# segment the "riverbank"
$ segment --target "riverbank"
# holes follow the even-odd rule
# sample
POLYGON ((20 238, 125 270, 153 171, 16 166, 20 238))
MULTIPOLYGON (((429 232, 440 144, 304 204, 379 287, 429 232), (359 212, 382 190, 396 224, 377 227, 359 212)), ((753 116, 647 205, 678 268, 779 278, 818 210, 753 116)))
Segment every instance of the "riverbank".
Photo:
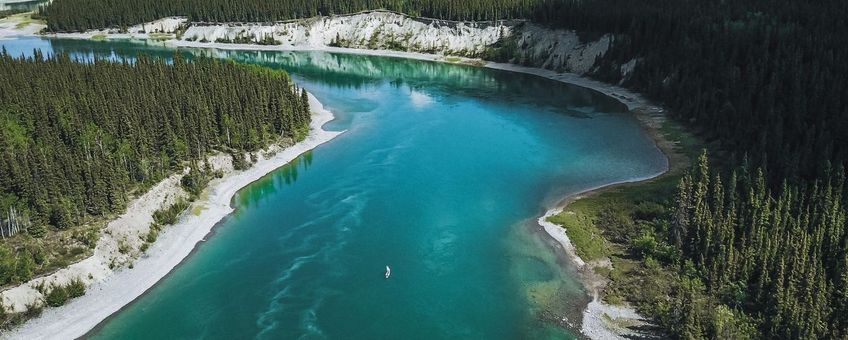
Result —
MULTIPOLYGON (((583 311, 581 333, 592 339, 610 339, 632 337, 649 337, 654 334, 645 333, 644 329, 651 328, 651 323, 632 306, 621 300, 617 304, 608 303, 604 298, 610 279, 610 273, 618 269, 614 267, 620 263, 611 259, 611 255, 605 251, 609 242, 605 237, 602 230, 570 230, 580 225, 567 225, 562 222, 564 216, 578 220, 598 218, 593 214, 588 214, 582 209, 576 212, 571 209, 577 203, 596 207, 601 205, 594 201, 604 194, 618 194, 617 191, 624 191, 639 187, 664 186, 669 182, 674 182, 674 176, 688 164, 688 159, 676 149, 665 133, 647 125, 642 125, 668 160, 665 170, 650 176, 605 185, 579 192, 566 197, 538 218, 538 222, 551 237, 556 240, 577 268, 585 287, 590 293, 592 300, 583 311), (582 239, 577 242, 568 237, 570 233, 586 238, 585 234, 590 234, 592 240, 588 242, 582 239), (581 257, 578 253, 586 253, 594 255, 588 258, 581 257)), ((658 117, 650 118, 642 117, 643 124, 654 121, 658 117)))
MULTIPOLYGON (((503 63, 489 62, 477 59, 426 53, 334 47, 320 44, 298 46, 294 45, 262 45, 222 43, 164 39, 162 43, 174 47, 206 48, 230 50, 293 51, 321 51, 335 53, 343 53, 402 58, 471 65, 501 70, 529 74, 598 91, 619 100, 633 112, 663 152, 669 155, 662 145, 671 144, 664 136, 650 132, 658 129, 664 119, 663 109, 652 104, 639 95, 623 88, 589 79, 573 73, 562 73, 550 70, 503 63)), ((632 310, 603 303, 599 297, 603 282, 598 275, 591 275, 593 266, 588 265, 575 253, 573 245, 562 227, 553 225, 544 229, 566 249, 570 258, 581 267, 585 267, 584 283, 594 294, 594 299, 584 311, 582 329, 585 335, 595 338, 619 337, 629 333, 604 321, 612 317, 637 320, 642 318, 632 310)), ((148 35, 132 36, 125 34, 107 34, 99 33, 65 34, 54 35, 63 38, 97 39, 142 37, 146 36, 150 39, 160 41, 155 37, 148 35)), ((569 202, 622 184, 613 183, 594 190, 567 197, 563 202, 569 202)), ((566 207, 564 203, 552 209, 539 222, 545 221, 550 213, 560 211, 566 207)), ((633 180, 640 181, 661 176, 662 172, 646 178, 633 180)), ((670 161, 667 169, 677 163, 670 161)))
POLYGON ((4 18, 0 18, 0 39, 5 39, 17 36, 31 36, 36 34, 43 30, 47 26, 44 22, 39 20, 35 20, 30 17, 32 13, 28 12, 26 13, 21 13, 12 15, 4 18))
MULTIPOLYGON (((343 132, 324 131, 323 125, 334 119, 333 114, 324 108, 311 94, 308 101, 313 112, 310 132, 304 140, 267 158, 262 157, 248 170, 231 172, 220 179, 213 180, 193 207, 199 207, 198 212, 186 213, 177 224, 165 228, 158 238, 140 258, 132 263, 132 267, 104 273, 102 279, 88 287, 86 294, 60 307, 46 309, 40 317, 31 320, 3 336, 12 339, 73 338, 80 337, 111 315, 143 294, 184 260, 193 250, 212 230, 216 224, 232 212, 231 200, 237 191, 291 161, 298 156, 334 138, 343 132)), ((78 265, 102 270, 104 264, 95 262, 107 260, 98 258, 97 254, 72 267, 78 265)), ((72 279, 69 274, 78 272, 67 269, 58 272, 45 279, 61 282, 72 279)), ((137 204, 133 203, 125 215, 132 215, 137 204)), ((4 293, 4 303, 16 295, 8 295, 4 293)), ((145 206, 142 195, 141 206, 145 206)))
POLYGON ((617 213, 629 216, 639 209, 640 202, 654 203, 651 198, 662 201, 662 197, 672 197, 680 176, 686 171, 700 146, 698 140, 676 123, 667 121, 662 109, 651 105, 639 96, 624 95, 630 102, 624 101, 640 121, 645 132, 666 157, 668 162, 665 170, 652 176, 600 186, 567 196, 539 218, 539 223, 545 227, 546 232, 560 244, 579 269, 583 281, 593 298, 584 311, 581 333, 593 339, 604 339, 628 337, 656 337, 651 323, 631 306, 620 291, 626 283, 618 283, 612 292, 608 292, 615 277, 634 275, 642 264, 636 260, 626 259, 626 245, 615 243, 609 240, 607 234, 616 231, 608 226, 594 225, 603 215, 603 211, 611 209, 617 213), (569 233, 581 239, 569 239, 569 233), (579 253, 583 253, 587 258, 580 257, 579 253))
MULTIPOLYGON (((244 44, 205 43, 180 41, 169 41, 168 44, 175 47, 208 48, 230 50, 299 51, 315 51, 413 59, 419 60, 462 64, 533 75, 594 90, 614 98, 626 106, 640 122, 647 135, 652 139, 657 147, 668 159, 664 170, 646 177, 611 183, 567 196, 538 219, 539 225, 543 227, 547 234, 559 243, 568 256, 579 269, 583 283, 592 294, 592 300, 584 310, 580 332, 592 339, 613 339, 636 335, 629 327, 647 324, 646 318, 638 313, 631 306, 608 304, 602 300, 603 291, 608 281, 606 277, 594 271, 597 262, 588 263, 581 259, 563 227, 547 221, 548 217, 561 213, 570 202, 595 195, 624 185, 635 184, 656 179, 674 169, 684 168, 688 161, 674 149, 676 142, 669 139, 661 130, 666 121, 664 109, 655 105, 640 95, 624 88, 590 79, 573 73, 561 73, 550 70, 505 63, 488 62, 478 59, 412 52, 342 48, 326 46, 321 47, 309 46, 304 47, 288 46, 264 46, 244 44)), ((602 261, 601 267, 607 268, 611 266, 609 259, 602 261)))

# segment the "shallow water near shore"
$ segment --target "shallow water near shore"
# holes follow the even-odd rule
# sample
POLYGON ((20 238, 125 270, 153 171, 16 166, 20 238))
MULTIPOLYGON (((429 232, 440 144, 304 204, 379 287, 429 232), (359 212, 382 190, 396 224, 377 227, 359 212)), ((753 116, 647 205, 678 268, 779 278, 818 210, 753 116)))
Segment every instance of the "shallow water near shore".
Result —
MULTIPOLYGON (((662 170, 666 160, 620 103, 596 92, 532 76, 466 66, 392 58, 311 52, 264 52, 179 49, 190 59, 201 54, 287 69, 298 85, 315 95, 338 118, 326 127, 347 132, 243 189, 233 201, 237 212, 222 222, 196 252, 154 288, 89 334, 91 338, 130 339, 169 338, 223 338, 463 339, 574 338, 578 332, 580 311, 589 300, 574 271, 533 222, 544 210, 565 195, 608 183, 646 177, 662 170), (383 278, 385 265, 392 266, 392 278, 383 278)), ((75 57, 133 58, 138 52, 169 58, 174 51, 155 44, 57 39, 24 38, 0 42, 12 55, 31 54, 32 49, 67 52, 75 57)))

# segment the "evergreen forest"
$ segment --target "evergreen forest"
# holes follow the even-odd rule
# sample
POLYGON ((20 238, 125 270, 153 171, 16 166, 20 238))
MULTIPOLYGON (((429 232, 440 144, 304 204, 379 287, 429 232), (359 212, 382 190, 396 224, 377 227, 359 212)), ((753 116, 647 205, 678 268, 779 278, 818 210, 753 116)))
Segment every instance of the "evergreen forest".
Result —
POLYGON ((462 1, 440 0, 331 0, 325 1, 303 0, 251 0, 239 1, 217 0, 176 0, 172 1, 152 0, 129 1, 111 0, 64 0, 53 2, 42 11, 48 20, 48 29, 55 31, 82 31, 98 28, 123 28, 169 16, 185 16, 195 22, 268 22, 310 17, 321 15, 346 14, 375 9, 385 9, 419 16, 450 20, 471 20, 476 21, 526 17, 532 8, 531 4, 537 3, 541 0, 468 0, 462 1))
MULTIPOLYGON (((43 12, 51 31, 79 31, 95 28, 121 28, 177 14, 195 21, 271 21, 381 9, 447 20, 526 19, 548 27, 576 30, 586 42, 610 33, 612 44, 588 76, 635 90, 667 108, 670 116, 702 140, 710 156, 702 155, 691 170, 673 179, 677 187, 662 192, 664 196, 629 198, 636 208, 624 215, 601 211, 596 223, 607 225, 609 237, 625 246, 654 289, 662 289, 661 296, 642 299, 623 293, 673 338, 848 339, 848 222, 844 164, 848 158, 848 41, 848 2, 836 0, 474 0, 463 1, 387 0, 173 0, 55 0, 43 12), (621 66, 634 62, 633 72, 625 75, 621 66)), ((244 67, 209 61, 168 65, 144 59, 136 65, 105 62, 74 64, 65 57, 44 60, 14 61, 5 55, 1 68, 5 79, 21 79, 0 84, 0 125, 5 150, 0 170, 5 197, 0 206, 27 210, 37 224, 59 228, 82 218, 117 209, 126 201, 124 192, 161 177, 183 161, 195 159, 213 147, 254 150, 274 135, 301 127, 308 118, 289 82, 279 81, 277 109, 271 110, 267 96, 257 96, 254 108, 266 108, 256 117, 244 115, 246 106, 224 119, 220 109, 233 103, 212 98, 226 93, 223 83, 167 80, 197 77, 260 77, 266 90, 276 77, 266 72, 245 72, 244 67), (69 84, 78 81, 96 88, 95 78, 116 82, 87 92, 69 84), (31 88, 12 88, 24 79, 40 84, 31 88), (170 97, 170 91, 195 99, 178 101, 170 97), (138 73, 132 82, 121 79, 129 70, 138 73), (142 70, 167 77, 144 77, 142 70)), ((506 37, 491 55, 491 59, 540 66, 537 60, 515 60, 515 42, 506 37)))
MULTIPOLYGON (((188 166, 195 168, 212 152, 239 154, 256 151, 285 137, 300 139, 307 133, 310 116, 305 91, 297 89, 284 71, 200 57, 188 63, 175 53, 173 63, 141 56, 132 62, 100 60, 81 62, 64 55, 45 56, 36 51, 33 58, 16 58, 3 51, 0 57, 0 126, 0 230, 4 238, 19 233, 38 239, 51 233, 94 222, 123 211, 129 199, 166 177, 188 166)), ((17 248, 12 251, 2 246, 0 253, 0 285, 26 281, 45 260, 44 249, 17 248)), ((199 183, 211 173, 194 171, 188 177, 199 183)))

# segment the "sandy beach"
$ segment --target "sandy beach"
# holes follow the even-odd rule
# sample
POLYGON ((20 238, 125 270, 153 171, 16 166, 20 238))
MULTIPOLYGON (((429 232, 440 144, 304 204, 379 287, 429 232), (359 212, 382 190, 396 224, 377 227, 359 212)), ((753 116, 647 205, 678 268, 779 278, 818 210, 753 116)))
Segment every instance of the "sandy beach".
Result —
POLYGON ((272 158, 260 160, 248 170, 235 172, 210 183, 208 198, 200 202, 206 208, 197 215, 187 214, 176 224, 165 228, 159 238, 144 255, 134 263, 134 268, 120 270, 88 288, 84 296, 72 300, 64 306, 46 309, 42 315, 2 336, 11 339, 73 339, 83 335, 105 319, 143 294, 185 259, 200 241, 204 240, 216 224, 233 211, 230 202, 237 191, 292 160, 301 154, 329 141, 343 132, 325 131, 322 126, 335 118, 332 113, 324 109, 320 102, 310 94, 309 103, 313 113, 310 131, 306 139, 277 153, 272 158))

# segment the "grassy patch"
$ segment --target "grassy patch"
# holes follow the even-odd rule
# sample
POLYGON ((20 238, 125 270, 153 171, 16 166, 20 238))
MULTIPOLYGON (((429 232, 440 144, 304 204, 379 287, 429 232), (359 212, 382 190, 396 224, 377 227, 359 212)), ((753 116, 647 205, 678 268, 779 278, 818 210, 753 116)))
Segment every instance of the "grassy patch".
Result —
POLYGON ((203 205, 199 204, 196 204, 192 206, 191 210, 191 214, 195 216, 199 216, 205 208, 203 205))
POLYGON ((155 223, 161 225, 171 225, 176 223, 179 216, 182 212, 188 208, 189 204, 186 200, 182 199, 177 199, 171 206, 154 211, 153 216, 155 223))
POLYGON ((107 37, 107 35, 105 34, 96 34, 91 37, 92 40, 101 41, 106 39, 107 37))
MULTIPOLYGON (((666 298, 678 280, 674 271, 662 265, 663 258, 673 257, 667 246, 661 241, 667 233, 667 226, 659 221, 668 214, 667 208, 673 199, 678 182, 692 159, 696 159, 703 145, 694 135, 686 131, 678 124, 663 118, 660 123, 646 129, 669 158, 669 171, 657 178, 637 183, 624 184, 602 189, 568 204, 561 214, 550 217, 549 221, 563 226, 576 249, 578 255, 586 261, 609 258, 613 268, 599 267, 592 269, 595 273, 609 279, 609 283, 603 293, 605 301, 612 304, 621 304, 627 301, 641 308, 650 308, 666 298)), ((642 310, 652 315, 650 310, 642 310)))
POLYGON ((671 141, 675 146, 675 152, 679 153, 691 160, 692 159, 696 159, 700 154, 703 144, 699 139, 690 132, 683 129, 679 124, 668 121, 664 121, 658 132, 664 135, 666 140, 671 141))
POLYGON ((34 24, 45 24, 45 21, 32 18, 32 12, 27 12, 25 13, 21 13, 8 16, 5 20, 9 20, 16 23, 15 28, 20 29, 24 28, 29 25, 34 24))
POLYGON ((20 29, 24 28, 30 24, 29 22, 18 22, 15 26, 16 29, 20 29))
POLYGON ((18 233, 12 237, 6 237, 0 245, 0 264, 8 269, 4 272, 0 281, 0 287, 5 288, 27 281, 33 278, 59 269, 67 265, 81 260, 91 255, 99 237, 99 231, 106 224, 105 220, 91 221, 87 224, 64 230, 43 228, 42 236, 36 237, 25 232, 18 233))
POLYGON ((669 173, 656 179, 640 183, 620 185, 572 202, 559 215, 551 216, 548 220, 565 228, 568 236, 575 247, 577 254, 585 261, 593 261, 619 253, 621 244, 636 232, 637 227, 630 217, 636 212, 647 198, 655 198, 668 199, 673 197, 680 174, 669 173))
POLYGON ((596 227, 591 214, 588 214, 579 208, 575 209, 569 205, 569 208, 558 215, 549 217, 548 220, 564 227, 568 236, 575 248, 578 255, 585 261, 591 261, 603 258, 609 256, 610 252, 606 241, 602 235, 601 230, 596 227))

